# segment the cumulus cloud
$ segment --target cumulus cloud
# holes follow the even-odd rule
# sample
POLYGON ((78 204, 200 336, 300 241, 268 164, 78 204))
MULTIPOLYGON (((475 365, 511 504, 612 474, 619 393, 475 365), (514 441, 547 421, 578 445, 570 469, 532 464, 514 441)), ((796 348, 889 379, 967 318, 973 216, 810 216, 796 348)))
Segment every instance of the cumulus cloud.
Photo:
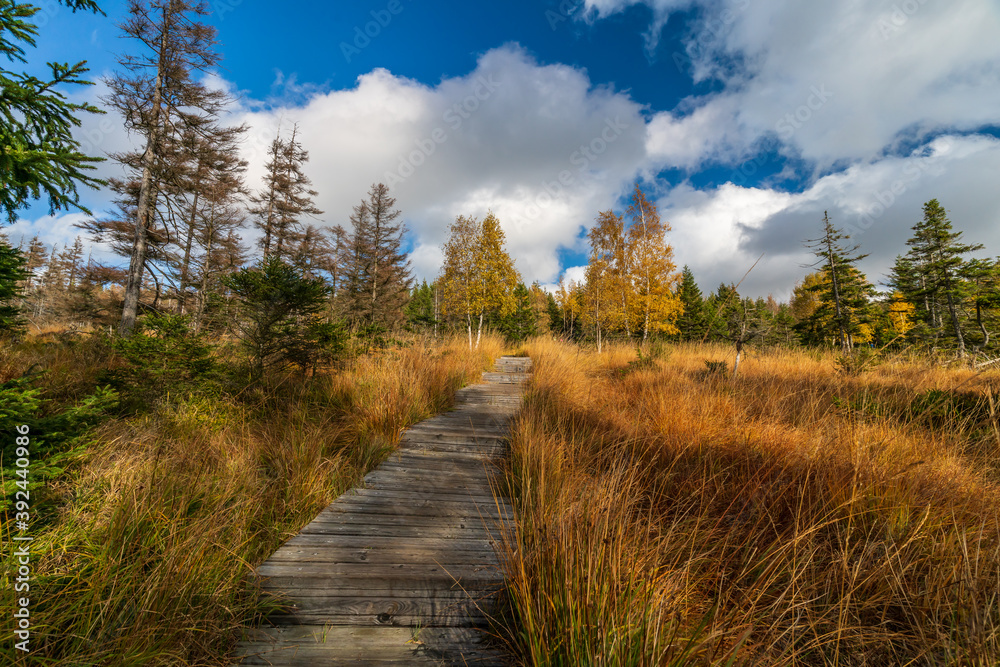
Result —
MULTIPOLYGON (((677 119, 675 111, 653 123, 661 135, 655 153, 665 156, 665 165, 693 166, 693 140, 681 141, 674 160, 668 141, 689 130, 700 139, 708 122, 717 124, 725 138, 703 138, 703 162, 719 158, 713 146, 726 138, 742 137, 745 149, 765 134, 778 135, 786 154, 796 154, 824 169, 845 160, 866 160, 946 130, 973 130, 1000 122, 1000 27, 1000 11, 992 0, 961 0, 951 3, 908 0, 890 5, 879 0, 861 0, 849 3, 808 3, 777 0, 697 0, 698 16, 684 39, 686 48, 682 62, 689 64, 696 80, 712 79, 723 83, 723 91, 692 105, 696 110, 677 119)), ((597 15, 605 16, 633 4, 647 4, 661 17, 686 5, 668 0, 587 0, 597 15)))
MULTIPOLYGON (((243 99, 231 119, 251 126, 244 148, 250 164, 248 186, 259 188, 268 146, 278 130, 298 124, 324 225, 343 224, 374 182, 388 182, 411 232, 412 262, 418 277, 432 279, 437 273, 448 225, 459 214, 483 216, 489 209, 498 215, 508 236, 508 245, 525 280, 553 284, 564 269, 570 277, 582 277, 582 267, 560 267, 561 250, 586 252, 584 233, 600 210, 616 207, 636 176, 653 177, 663 168, 687 170, 692 176, 710 164, 734 166, 759 154, 763 141, 770 153, 794 158, 787 169, 804 167, 795 190, 787 191, 737 175, 718 187, 658 184, 662 214, 671 224, 677 264, 690 264, 704 289, 739 279, 763 252, 766 256, 746 280, 742 292, 786 297, 809 258, 800 241, 814 236, 824 209, 839 223, 851 227, 870 256, 863 268, 878 281, 901 251, 924 201, 937 196, 970 240, 1000 248, 995 184, 988 180, 1000 167, 1000 141, 974 131, 1000 121, 1000 11, 988 0, 959 0, 948 5, 926 1, 819 3, 766 0, 644 0, 653 11, 650 34, 657 36, 672 13, 697 8, 679 41, 684 65, 698 81, 713 81, 710 94, 691 96, 672 109, 646 109, 624 92, 593 84, 584 70, 563 64, 540 64, 516 44, 483 53, 472 72, 429 85, 376 68, 342 91, 296 85, 293 92, 264 100, 243 99)), ((86 117, 79 135, 93 152, 120 151, 131 144, 116 118, 86 117)), ((49 244, 72 241, 71 216, 18 222, 10 237, 39 232, 49 244)), ((586 11, 573 13, 595 22, 635 4, 638 0, 586 0, 586 11)), ((108 193, 83 193, 95 212, 107 204, 108 193)), ((212 77, 211 86, 234 89, 224 78, 212 77)), ((111 175, 118 167, 103 164, 101 175, 111 175)))
POLYGON ((508 236, 508 246, 526 280, 553 281, 559 272, 558 248, 575 246, 582 226, 589 226, 597 211, 615 201, 645 161, 645 125, 640 106, 623 93, 592 85, 584 71, 565 65, 540 65, 517 46, 507 46, 484 53, 473 72, 430 86, 377 69, 360 77, 353 88, 312 95, 304 105, 277 106, 264 110, 247 108, 235 118, 251 125, 249 183, 260 183, 267 146, 280 126, 299 125, 300 136, 311 157, 306 169, 319 193, 318 203, 327 224, 346 224, 351 211, 375 181, 387 182, 412 233, 414 269, 421 277, 434 278, 440 265, 439 245, 446 239, 448 224, 459 214, 482 216, 490 209, 499 217, 508 236))
POLYGON ((764 258, 747 278, 741 291, 748 294, 770 294, 787 299, 794 280, 803 278, 814 259, 802 244, 818 235, 824 211, 829 213, 834 224, 844 229, 868 256, 861 267, 876 284, 886 278, 896 255, 905 253, 912 226, 922 218, 922 205, 933 197, 940 200, 957 230, 964 232, 966 242, 985 244, 987 253, 1000 247, 1000 201, 989 194, 994 174, 1000 172, 1000 140, 983 136, 943 136, 906 156, 885 158, 825 176, 800 193, 786 193, 768 189, 738 187, 730 183, 711 190, 697 190, 687 185, 677 187, 658 202, 673 227, 672 238, 679 263, 689 263, 703 288, 712 290, 721 282, 737 282, 762 254, 764 258))

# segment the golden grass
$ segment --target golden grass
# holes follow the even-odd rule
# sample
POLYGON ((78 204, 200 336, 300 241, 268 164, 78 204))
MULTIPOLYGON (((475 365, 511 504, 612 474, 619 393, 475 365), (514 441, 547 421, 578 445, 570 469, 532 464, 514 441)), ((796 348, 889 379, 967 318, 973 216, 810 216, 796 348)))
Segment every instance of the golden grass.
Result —
MULTIPOLYGON (((446 408, 458 387, 475 380, 503 350, 500 340, 488 337, 474 353, 460 337, 436 346, 417 339, 410 346, 356 359, 344 369, 306 382, 290 377, 264 391, 233 397, 178 396, 147 416, 112 420, 99 428, 75 477, 63 483, 65 501, 55 522, 35 534, 32 596, 32 652, 27 661, 6 641, 0 654, 3 664, 90 665, 224 665, 244 626, 256 622, 269 605, 257 589, 251 570, 395 448, 401 429, 446 408)), ((73 363, 65 353, 32 349, 32 353, 57 366, 73 363)), ((11 374, 26 366, 26 359, 6 355, 0 366, 11 374)), ((5 568, 2 585, 10 591, 10 570, 5 568)))
POLYGON ((520 523, 505 541, 511 615, 506 621, 516 649, 530 665, 851 665, 996 664, 1000 659, 1000 498, 996 465, 1000 444, 994 401, 1000 376, 904 362, 888 363, 856 378, 836 374, 833 356, 795 350, 758 354, 744 363, 736 380, 707 373, 705 361, 726 358, 728 350, 706 346, 677 346, 655 364, 634 364, 635 349, 614 346, 601 356, 542 338, 528 344, 535 375, 514 432, 509 476, 520 523))

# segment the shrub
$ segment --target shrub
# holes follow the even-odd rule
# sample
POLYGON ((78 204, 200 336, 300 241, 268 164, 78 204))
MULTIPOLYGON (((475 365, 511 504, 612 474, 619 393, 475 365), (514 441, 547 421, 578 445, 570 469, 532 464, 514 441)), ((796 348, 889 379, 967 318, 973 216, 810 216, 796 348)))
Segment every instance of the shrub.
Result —
POLYGON ((323 322, 319 314, 325 303, 329 288, 321 278, 306 278, 295 268, 279 259, 272 257, 267 259, 257 268, 246 268, 223 279, 225 285, 235 293, 239 302, 238 316, 233 324, 250 362, 250 375, 252 380, 261 380, 265 371, 291 365, 297 365, 304 369, 316 363, 319 359, 336 353, 344 343, 346 333, 343 327, 323 322))
POLYGON ((203 336, 191 330, 188 317, 162 314, 148 314, 140 319, 138 329, 132 336, 118 340, 113 345, 127 365, 106 372, 102 377, 123 395, 123 407, 131 411, 147 409, 169 392, 184 393, 199 389, 215 368, 211 353, 212 349, 203 336))
POLYGON ((76 404, 60 409, 41 396, 41 389, 32 386, 30 377, 11 380, 0 385, 0 432, 4 437, 0 450, 0 468, 2 472, 2 495, 0 499, 0 510, 7 511, 13 506, 15 491, 27 489, 32 495, 31 506, 36 514, 44 507, 46 498, 46 483, 60 476, 71 461, 83 451, 83 439, 87 431, 117 405, 117 394, 109 388, 100 388, 76 404), (27 458, 30 462, 26 478, 18 475, 17 458, 27 458), (26 445, 19 444, 17 426, 28 426, 26 445))

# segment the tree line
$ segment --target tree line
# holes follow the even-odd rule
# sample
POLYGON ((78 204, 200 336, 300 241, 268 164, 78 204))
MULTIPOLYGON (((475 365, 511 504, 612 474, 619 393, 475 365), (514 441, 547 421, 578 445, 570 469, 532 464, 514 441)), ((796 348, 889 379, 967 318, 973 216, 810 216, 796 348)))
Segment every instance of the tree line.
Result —
MULTIPOLYGON (((120 28, 135 48, 118 59, 120 70, 107 79, 106 105, 121 115, 138 148, 110 156, 123 174, 104 183, 89 174, 98 159, 85 156, 71 134, 79 113, 98 112, 94 107, 67 102, 52 86, 84 83, 85 65, 53 65, 51 82, 0 70, 0 83, 19 103, 4 113, 5 198, 0 203, 9 219, 32 199, 48 195, 51 210, 80 207, 77 186, 108 187, 115 195, 113 211, 81 222, 82 233, 127 261, 127 268, 92 261, 79 238, 64 248, 47 248, 36 238, 16 249, 4 246, 6 304, 11 318, 109 323, 116 318, 119 335, 129 337, 142 311, 186 316, 194 332, 233 329, 254 340, 262 360, 273 356, 261 336, 294 331, 285 358, 308 358, 289 349, 323 341, 334 350, 350 331, 374 342, 401 328, 430 332, 460 329, 474 348, 485 329, 499 330, 513 341, 544 331, 592 343, 600 350, 608 339, 642 342, 654 339, 733 342, 738 352, 750 342, 835 346, 847 355, 859 347, 915 344, 931 349, 954 348, 959 355, 991 349, 998 314, 998 261, 967 257, 983 247, 962 242, 939 202, 930 200, 888 279, 889 292, 879 292, 857 266, 866 255, 825 215, 819 236, 806 244, 817 260, 788 303, 740 296, 737 284, 723 284, 705 297, 688 266, 678 272, 667 237, 671 228, 636 183, 624 212, 600 211, 588 235, 590 256, 582 282, 561 282, 552 293, 524 283, 506 249, 501 221, 491 212, 481 220, 463 214, 450 225, 439 276, 416 286, 404 247, 406 229, 388 187, 376 182, 352 211, 347 226, 322 224, 312 183, 304 171, 309 159, 298 125, 280 129, 268 147, 262 182, 249 185, 240 148, 248 128, 224 122, 233 101, 227 92, 207 85, 202 77, 219 63, 215 29, 203 23, 209 5, 196 0, 128 0, 128 13, 120 28), (258 236, 253 248, 243 238, 249 228, 258 236)), ((0 17, 8 53, 20 60, 37 32, 30 22, 37 9, 15 2, 0 17)), ((100 11, 92 1, 66 0, 73 10, 100 11)))

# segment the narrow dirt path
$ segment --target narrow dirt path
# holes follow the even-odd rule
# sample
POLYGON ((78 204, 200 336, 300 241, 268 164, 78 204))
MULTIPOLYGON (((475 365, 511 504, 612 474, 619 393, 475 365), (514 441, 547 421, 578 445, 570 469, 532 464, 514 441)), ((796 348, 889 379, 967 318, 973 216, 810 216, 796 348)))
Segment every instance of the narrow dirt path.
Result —
POLYGON ((265 589, 281 595, 288 604, 286 614, 271 616, 263 627, 254 630, 238 648, 237 661, 244 665, 306 666, 321 665, 507 665, 503 655, 487 646, 483 630, 495 596, 503 581, 494 547, 502 522, 511 521, 511 510, 505 502, 494 498, 489 479, 496 472, 495 459, 504 454, 509 421, 518 408, 531 363, 529 358, 501 357, 492 372, 483 374, 486 383, 459 389, 454 410, 414 425, 401 436, 399 450, 364 479, 364 486, 343 494, 258 568, 257 574, 266 578, 265 589))

